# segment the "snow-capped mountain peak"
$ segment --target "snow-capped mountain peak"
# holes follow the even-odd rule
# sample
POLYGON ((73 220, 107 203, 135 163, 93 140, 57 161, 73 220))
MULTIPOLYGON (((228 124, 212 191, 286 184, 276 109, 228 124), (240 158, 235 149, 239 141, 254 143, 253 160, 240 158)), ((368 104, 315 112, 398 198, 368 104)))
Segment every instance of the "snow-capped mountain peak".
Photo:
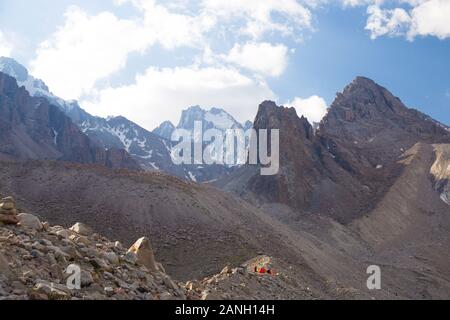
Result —
POLYGON ((52 103, 56 105, 66 112, 71 110, 78 103, 75 101, 66 101, 58 97, 51 93, 47 85, 41 80, 36 78, 29 74, 28 70, 22 65, 15 60, 11 58, 4 57, 0 57, 0 71, 16 79, 18 86, 20 87, 24 86, 31 96, 38 97, 43 97, 48 99, 52 103))
POLYGON ((29 75, 28 71, 25 67, 20 64, 15 60, 11 58, 5 57, 0 57, 0 71, 14 78, 19 82, 24 82, 28 79, 29 75))
POLYGON ((183 111, 181 117, 179 124, 177 127, 179 129, 194 130, 194 123, 197 121, 201 121, 203 124, 203 129, 205 130, 214 128, 223 131, 228 130, 226 129, 242 128, 242 125, 237 121, 228 113, 224 110, 219 108, 212 108, 209 110, 204 109, 199 106, 193 106, 183 111))
POLYGON ((166 139, 171 140, 172 134, 175 129, 176 129, 174 125, 169 121, 165 121, 157 128, 153 130, 153 133, 158 135, 166 139))
POLYGON ((24 86, 27 91, 33 96, 37 96, 39 92, 39 94, 43 96, 50 95, 49 90, 43 81, 35 78, 31 76, 26 68, 15 60, 11 58, 4 57, 0 57, 0 71, 16 79, 19 86, 24 86))
POLYGON ((244 130, 248 130, 253 128, 253 122, 248 120, 244 123, 243 128, 244 130))

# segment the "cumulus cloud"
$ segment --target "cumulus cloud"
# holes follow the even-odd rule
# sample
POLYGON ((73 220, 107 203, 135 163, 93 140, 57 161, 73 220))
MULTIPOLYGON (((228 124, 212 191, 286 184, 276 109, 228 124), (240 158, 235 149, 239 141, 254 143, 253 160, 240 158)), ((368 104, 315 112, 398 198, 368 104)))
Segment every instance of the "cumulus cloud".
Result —
POLYGON ((66 99, 80 99, 90 112, 99 115, 124 115, 148 128, 158 125, 160 121, 170 119, 175 121, 180 110, 190 105, 223 106, 241 120, 253 119, 258 102, 267 99, 276 99, 264 78, 281 76, 287 67, 290 51, 286 44, 270 42, 260 39, 276 31, 278 35, 297 40, 302 31, 312 29, 312 14, 304 3, 308 3, 311 9, 313 1, 281 0, 218 1, 214 0, 202 0, 194 5, 188 0, 169 0, 164 2, 153 0, 113 0, 116 6, 130 4, 138 10, 139 15, 127 18, 120 18, 111 12, 103 12, 93 15, 75 6, 70 7, 65 14, 65 22, 46 41, 42 42, 37 50, 35 59, 30 63, 32 73, 46 82, 55 94, 66 99), (146 72, 137 76, 134 83, 112 88, 107 81, 125 67, 131 54, 136 53, 146 54, 147 50, 158 44, 164 50, 176 54, 176 49, 183 47, 193 48, 203 54, 189 61, 163 69, 147 65, 146 72), (212 50, 210 44, 225 39, 231 40, 232 47, 223 46, 218 53, 212 50))
POLYGON ((116 72, 125 66, 127 57, 130 52, 138 51, 142 52, 145 48, 155 40, 152 34, 148 34, 135 21, 121 20, 111 13, 104 12, 94 16, 89 15, 78 7, 71 7, 65 14, 66 23, 38 48, 36 59, 31 62, 31 70, 34 75, 45 80, 54 93, 66 99, 76 99, 93 89, 97 81, 116 72))
POLYGON ((312 13, 305 5, 295 0, 248 0, 244 1, 240 0, 202 0, 201 5, 203 12, 225 22, 239 20, 243 20, 243 26, 239 26, 239 32, 244 35, 257 39, 269 32, 275 32, 280 33, 286 36, 291 36, 306 29, 312 29, 312 13), (281 19, 274 19, 276 15, 281 16, 281 19))
POLYGON ((411 28, 409 33, 409 37, 413 37, 418 35, 423 36, 435 36, 441 39, 445 39, 450 37, 450 1, 446 0, 431 0, 429 1, 423 1, 413 9, 411 14, 412 18, 411 28))
POLYGON ((304 98, 296 97, 292 101, 285 104, 286 106, 295 108, 298 116, 303 116, 308 119, 309 123, 320 122, 327 112, 328 106, 324 99, 316 95, 314 95, 308 98, 304 98))
POLYGON ((7 39, 5 34, 0 30, 0 56, 5 56, 9 57, 11 54, 13 47, 12 49, 12 45, 8 39, 7 39))
POLYGON ((433 36, 442 39, 450 38, 450 1, 446 0, 398 0, 397 3, 401 5, 406 5, 406 7, 402 7, 386 8, 382 7, 385 1, 372 1, 375 3, 368 7, 367 12, 369 16, 367 22, 366 29, 370 31, 372 40, 382 36, 404 36, 411 40, 418 36, 433 36))
MULTIPOLYGON (((301 40, 304 32, 314 30, 313 13, 332 0, 199 0, 113 0, 119 6, 130 4, 137 9, 138 15, 126 18, 120 18, 112 12, 103 12, 92 15, 77 7, 70 7, 65 14, 65 22, 37 48, 35 59, 30 63, 32 73, 47 82, 53 92, 65 99, 82 99, 87 102, 91 113, 103 115, 125 115, 147 126, 155 126, 160 120, 175 119, 179 110, 191 104, 220 105, 234 110, 237 117, 245 120, 252 117, 254 110, 248 111, 261 100, 275 98, 274 94, 267 84, 267 78, 281 76, 287 67, 291 50, 283 40, 301 40), (156 44, 176 58, 171 68, 163 69, 146 65, 146 72, 136 77, 136 82, 119 87, 108 87, 109 80, 125 67, 131 54, 144 54, 156 44), (181 65, 176 60, 177 48, 192 48, 199 54, 181 65), (268 42, 275 33, 278 42, 268 42), (220 49, 215 46, 219 41, 220 49)), ((450 4, 448 0, 338 0, 344 7, 367 6, 368 18, 366 28, 373 39, 383 36, 404 36, 411 40, 418 36, 434 36, 443 39, 450 36, 450 4)), ((292 101, 299 113, 308 117, 312 121, 317 121, 326 112, 326 103, 318 95, 305 99, 297 98, 292 101)), ((0 32, 0 54, 9 55, 12 48, 0 32)))
POLYGON ((383 35, 396 36, 404 34, 408 28, 411 22, 411 19, 409 15, 405 10, 401 8, 389 9, 382 9, 377 5, 372 5, 367 10, 369 17, 367 22, 366 29, 371 32, 371 38, 375 39, 383 35))
POLYGON ((243 45, 237 43, 224 58, 224 60, 262 75, 276 77, 281 75, 285 71, 288 61, 288 54, 289 50, 285 45, 281 44, 273 45, 269 43, 263 42, 261 43, 247 43, 243 45))
POLYGON ((186 67, 162 68, 150 67, 144 74, 136 76, 135 83, 117 88, 109 88, 101 90, 96 94, 94 99, 81 102, 92 113, 104 116, 112 114, 123 115, 150 130, 166 120, 178 121, 181 110, 191 105, 201 105, 205 107, 222 107, 242 121, 251 119, 255 116, 258 102, 268 99, 275 99, 275 95, 265 82, 245 76, 235 69, 222 67, 205 67, 190 66, 186 67))
MULTIPOLYGON (((96 15, 90 15, 78 7, 70 7, 65 14, 65 24, 47 40, 39 46, 36 57, 31 63, 32 73, 38 77, 44 79, 56 94, 67 99, 77 99, 86 94, 90 93, 96 86, 97 81, 107 78, 124 67, 130 54, 135 52, 142 53, 157 42, 167 49, 185 46, 195 46, 202 42, 202 30, 209 28, 210 23, 208 19, 196 21, 189 16, 169 12, 166 8, 156 4, 152 1, 140 1, 136 3, 145 13, 144 18, 130 19, 120 19, 110 12, 103 12, 96 15)), ((121 0, 117 3, 125 2, 121 0)))
POLYGON ((202 47, 206 41, 204 37, 207 32, 211 30, 217 21, 213 15, 208 15, 202 12, 197 12, 191 15, 187 13, 187 3, 181 0, 176 1, 172 0, 163 2, 164 4, 160 4, 154 0, 116 0, 116 5, 122 5, 126 3, 131 3, 143 13, 143 25, 147 33, 152 34, 161 45, 167 49, 171 49, 182 46, 202 47), (175 9, 183 9, 185 9, 180 11, 184 13, 178 13, 175 9))
POLYGON ((347 7, 353 7, 360 6, 372 3, 374 1, 372 0, 341 0, 344 6, 347 7))

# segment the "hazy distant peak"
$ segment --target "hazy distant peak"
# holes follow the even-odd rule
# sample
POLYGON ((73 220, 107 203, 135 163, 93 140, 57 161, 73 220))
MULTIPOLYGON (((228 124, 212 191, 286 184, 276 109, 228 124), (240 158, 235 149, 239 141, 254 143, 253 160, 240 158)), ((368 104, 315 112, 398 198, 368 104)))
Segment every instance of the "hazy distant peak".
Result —
POLYGON ((0 71, 13 77, 19 82, 25 82, 28 78, 29 74, 27 69, 22 65, 15 60, 11 58, 5 57, 0 57, 0 71))

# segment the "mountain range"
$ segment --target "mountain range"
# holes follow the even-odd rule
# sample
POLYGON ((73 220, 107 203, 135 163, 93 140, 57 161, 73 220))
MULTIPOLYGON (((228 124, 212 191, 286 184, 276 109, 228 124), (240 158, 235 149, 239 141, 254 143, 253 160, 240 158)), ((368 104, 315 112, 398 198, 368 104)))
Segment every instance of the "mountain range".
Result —
POLYGON ((218 182, 223 188, 254 196, 266 201, 284 204, 301 211, 327 213, 342 222, 346 222, 360 216, 373 208, 377 200, 385 194, 402 171, 402 166, 398 161, 402 154, 419 142, 431 144, 436 143, 450 143, 450 132, 449 128, 414 109, 408 108, 388 91, 371 80, 363 77, 358 77, 339 94, 315 132, 305 117, 297 117, 295 109, 276 106, 273 102, 268 101, 261 103, 254 125, 256 129, 268 129, 283 128, 280 133, 280 173, 273 176, 261 176, 253 166, 243 166, 232 175, 218 182))
POLYGON ((10 58, 0 57, 0 71, 16 79, 19 87, 24 87, 31 96, 46 99, 49 104, 59 107, 85 135, 89 137, 92 143, 106 150, 123 149, 122 153, 133 159, 141 169, 148 171, 162 171, 190 181, 204 182, 215 179, 224 174, 228 173, 230 169, 220 165, 207 167, 195 165, 174 165, 170 158, 173 146, 171 139, 172 134, 175 129, 183 129, 192 131, 194 127, 194 121, 202 121, 204 130, 214 128, 223 131, 236 128, 251 127, 251 122, 246 122, 243 126, 223 109, 213 108, 207 111, 198 106, 192 107, 183 111, 177 128, 169 120, 151 132, 122 116, 104 118, 91 115, 79 106, 78 101, 66 101, 52 94, 47 85, 41 80, 34 78, 23 65, 10 58))
MULTIPOLYGON (((200 292, 221 299, 265 297, 275 299, 448 299, 450 295, 450 254, 448 247, 450 236, 450 128, 415 109, 411 109, 385 88, 365 77, 358 77, 339 93, 321 122, 315 128, 293 108, 278 106, 272 101, 261 102, 253 123, 240 124, 230 115, 217 108, 206 110, 196 106, 185 110, 178 126, 166 121, 152 133, 121 117, 103 119, 89 115, 74 102, 64 102, 53 96, 42 82, 29 77, 24 69, 1 61, 2 70, 16 78, 0 73, 0 194, 13 196, 22 206, 21 211, 35 213, 41 220, 67 227, 79 221, 91 226, 97 232, 130 246, 138 237, 147 236, 155 248, 156 258, 173 278, 184 281, 188 292, 200 292), (181 166, 174 172, 169 158, 172 146, 168 138, 176 128, 192 131, 195 120, 203 120, 203 127, 224 130, 230 128, 280 129, 280 171, 274 176, 260 176, 261 165, 221 166, 181 166), (380 267, 382 283, 380 291, 367 288, 368 266, 380 267), (256 276, 252 270, 259 265, 270 266, 279 271, 274 277, 256 276), (120 150, 122 157, 108 158, 108 150, 120 150), (25 88, 31 83, 36 85, 36 90, 25 88)), ((94 271, 96 277, 102 277, 101 271, 94 271)))

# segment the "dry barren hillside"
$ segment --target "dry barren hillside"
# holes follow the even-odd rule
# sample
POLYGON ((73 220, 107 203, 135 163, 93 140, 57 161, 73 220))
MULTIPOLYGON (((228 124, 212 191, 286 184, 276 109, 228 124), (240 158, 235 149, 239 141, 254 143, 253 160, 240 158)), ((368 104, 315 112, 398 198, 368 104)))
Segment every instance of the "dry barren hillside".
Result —
POLYGON ((442 183, 443 174, 448 168, 450 145, 434 145, 419 143, 404 154, 400 162, 405 167, 401 175, 372 212, 368 213, 365 217, 353 222, 351 226, 370 246, 373 250, 370 259, 383 267, 392 278, 386 285, 400 281, 405 288, 410 288, 409 292, 405 291, 402 293, 411 298, 448 298, 450 294, 450 253, 448 249, 448 244, 450 240, 450 206, 445 201, 436 187, 436 179, 442 183))
POLYGON ((100 167, 54 162, 2 162, 0 170, 0 189, 2 193, 14 196, 21 205, 21 211, 31 212, 54 224, 69 226, 78 221, 88 224, 100 233, 129 245, 141 236, 149 237, 154 247, 157 260, 164 264, 168 273, 180 280, 198 279, 219 272, 226 265, 237 265, 262 253, 283 258, 288 263, 293 265, 304 283, 319 290, 325 280, 310 268, 302 256, 298 244, 286 236, 285 226, 272 223, 268 215, 234 196, 208 186, 187 183, 172 177, 153 173, 114 171, 100 167))

